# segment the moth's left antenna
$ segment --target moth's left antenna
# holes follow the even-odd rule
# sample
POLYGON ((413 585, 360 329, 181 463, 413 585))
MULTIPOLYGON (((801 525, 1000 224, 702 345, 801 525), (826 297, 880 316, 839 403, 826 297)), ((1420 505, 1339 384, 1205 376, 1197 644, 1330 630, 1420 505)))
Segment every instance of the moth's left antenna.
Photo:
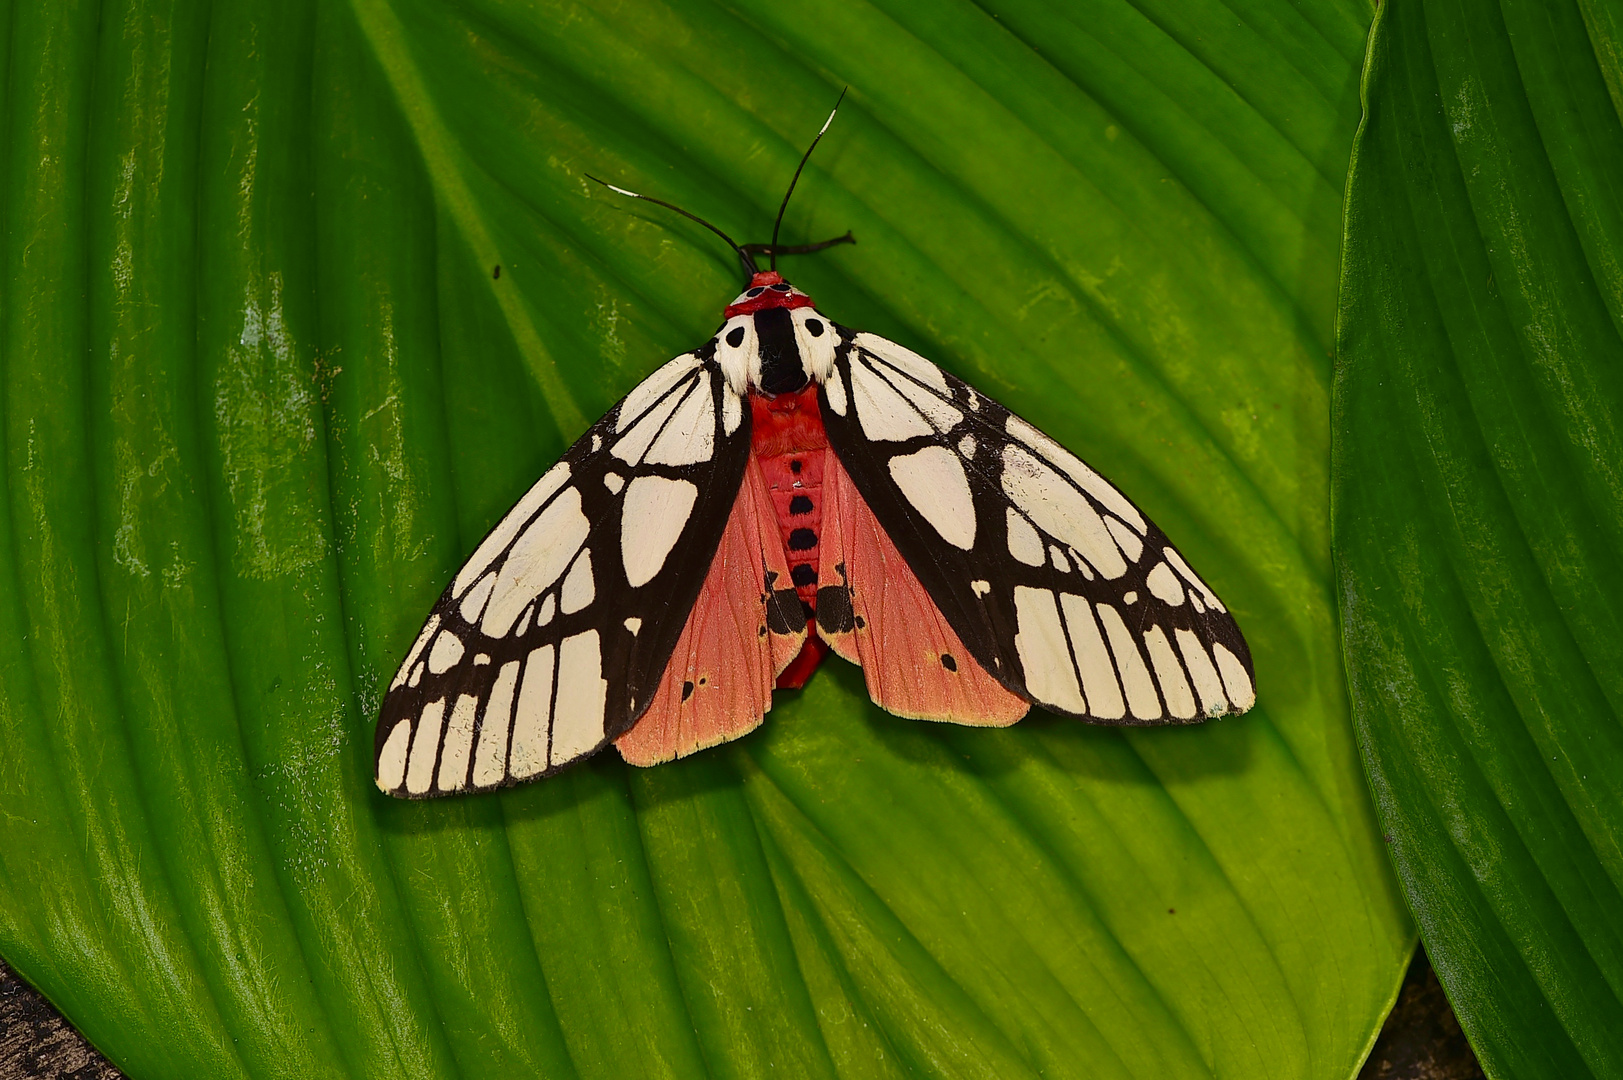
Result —
POLYGON ((723 239, 736 253, 746 269, 747 273, 752 276, 759 272, 752 255, 717 227, 694 214, 671 203, 622 188, 585 173, 587 178, 620 195, 650 202, 673 211, 705 227, 723 239))

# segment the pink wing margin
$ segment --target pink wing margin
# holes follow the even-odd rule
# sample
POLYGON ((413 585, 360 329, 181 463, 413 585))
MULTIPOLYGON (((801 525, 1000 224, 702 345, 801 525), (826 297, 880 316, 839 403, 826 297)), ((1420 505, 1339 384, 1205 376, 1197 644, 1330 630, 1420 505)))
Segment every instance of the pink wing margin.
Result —
POLYGON ((783 542, 761 468, 752 454, 717 552, 653 699, 643 717, 614 743, 626 762, 640 767, 660 764, 739 737, 759 726, 770 707, 776 678, 799 653, 807 632, 796 600, 792 630, 786 631, 768 615, 775 583, 788 583, 789 573, 783 542))
POLYGON ((833 451, 826 451, 823 479, 823 530, 820 555, 818 633, 839 656, 862 667, 871 698, 886 710, 903 717, 989 727, 1010 726, 1026 714, 1030 704, 995 681, 970 654, 870 510, 833 451), (849 613, 823 610, 842 588, 849 588, 849 613))

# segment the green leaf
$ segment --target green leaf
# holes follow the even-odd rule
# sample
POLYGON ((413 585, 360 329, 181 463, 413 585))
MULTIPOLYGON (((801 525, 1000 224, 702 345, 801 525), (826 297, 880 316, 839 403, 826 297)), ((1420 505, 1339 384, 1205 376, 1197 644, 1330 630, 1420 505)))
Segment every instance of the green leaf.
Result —
POLYGON ((0 302, 5 506, 0 556, 0 951, 134 1077, 765 1076, 1348 1077, 1367 1050, 1413 941, 1360 775, 1334 631, 1328 533, 1328 409, 1339 203, 1368 9, 1355 3, 1092 3, 716 5, 354 0, 353 4, 112 0, 12 7, 6 27, 0 302), (1250 715, 1185 730, 1120 732, 1037 715, 1004 732, 951 729, 892 718, 869 705, 856 670, 833 661, 740 743, 646 772, 607 755, 556 779, 491 797, 402 804, 371 785, 372 728, 382 688, 459 559, 571 438, 659 362, 705 338, 738 282, 727 253, 702 228, 588 185, 584 170, 674 200, 746 240, 766 238, 784 182, 843 84, 851 96, 803 179, 785 226, 791 241, 855 232, 859 242, 789 267, 832 317, 900 339, 1027 415, 1116 479, 1163 525, 1234 609, 1256 656, 1261 705, 1250 715))
POLYGON ((1617 5, 1444 2, 1385 7, 1373 38, 1365 89, 1368 113, 1356 147, 1349 189, 1336 403, 1335 542, 1355 719, 1384 827, 1433 963, 1489 1075, 1507 1077, 1608 1077, 1623 1074, 1623 849, 1623 566, 1623 338, 1623 136, 1617 5))

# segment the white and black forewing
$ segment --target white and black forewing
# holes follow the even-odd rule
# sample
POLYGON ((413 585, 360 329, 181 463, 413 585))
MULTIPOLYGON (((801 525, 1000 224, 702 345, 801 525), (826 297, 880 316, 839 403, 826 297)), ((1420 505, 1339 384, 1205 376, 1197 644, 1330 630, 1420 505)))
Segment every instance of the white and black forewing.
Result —
POLYGON ((749 410, 715 363, 713 342, 658 369, 576 442, 484 539, 440 598, 385 695, 375 741, 377 784, 391 794, 416 798, 501 787, 545 776, 598 750, 631 727, 651 700, 720 541, 747 463, 750 437, 749 410))
POLYGON ((820 405, 830 445, 883 528, 972 655, 1007 688, 1053 711, 1112 724, 1180 723, 1248 709, 1255 700, 1250 652, 1231 614, 1158 528, 1118 490, 1068 451, 994 401, 915 354, 881 337, 842 329, 833 371, 821 390, 820 405))

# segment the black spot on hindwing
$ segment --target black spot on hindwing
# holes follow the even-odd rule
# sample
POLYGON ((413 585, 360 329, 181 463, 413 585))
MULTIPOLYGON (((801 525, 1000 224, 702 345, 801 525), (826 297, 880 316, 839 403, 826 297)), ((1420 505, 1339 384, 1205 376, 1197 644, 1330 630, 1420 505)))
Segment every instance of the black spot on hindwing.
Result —
POLYGON ((797 592, 791 589, 772 591, 766 605, 767 623, 772 632, 782 635, 792 634, 804 628, 805 622, 797 592))
POLYGON ((817 594, 816 615, 819 627, 832 633, 848 633, 855 627, 849 587, 844 585, 832 585, 819 588, 817 594))

